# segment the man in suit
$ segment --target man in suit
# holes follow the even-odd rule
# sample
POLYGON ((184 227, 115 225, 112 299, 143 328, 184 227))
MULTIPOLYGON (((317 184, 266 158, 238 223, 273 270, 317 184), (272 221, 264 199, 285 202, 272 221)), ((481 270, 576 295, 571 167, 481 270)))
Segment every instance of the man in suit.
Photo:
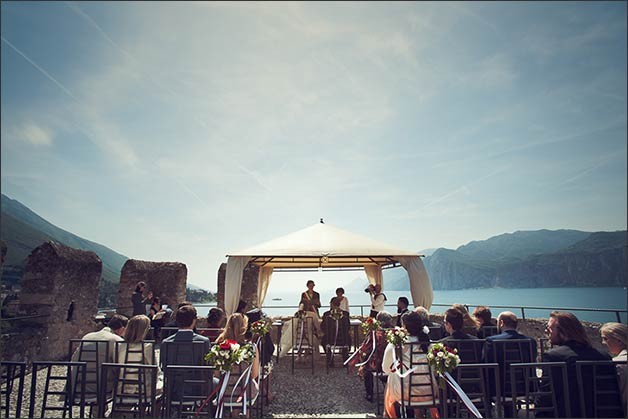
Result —
MULTIPOLYGON (((586 412, 581 412, 577 376, 576 361, 590 360, 595 361, 607 361, 612 359, 609 355, 592 347, 589 339, 584 328, 576 316, 568 312, 552 311, 546 329, 553 348, 545 352, 542 358, 542 362, 566 362, 567 368, 568 389, 564 389, 561 380, 554 381, 554 389, 560 417, 567 417, 565 406, 565 391, 568 391, 571 411, 569 417, 593 417, 593 387, 594 378, 591 374, 592 370, 583 367, 582 376, 586 412)), ((607 383, 609 387, 603 389, 607 392, 605 396, 607 401, 614 397, 618 408, 615 413, 607 411, 604 417, 623 417, 621 406, 619 388, 615 379, 607 383)), ((540 408, 551 404, 551 399, 542 397, 535 402, 540 408)), ((604 371, 602 367, 598 372, 613 376, 614 368, 611 364, 608 371, 604 371)), ((535 416, 543 417, 546 412, 540 412, 535 416)), ((553 375, 559 377, 559 372, 555 371, 553 375)), ((543 385, 549 385, 546 381, 543 385)))
POLYGON ((399 296, 397 303, 397 307, 396 326, 401 327, 402 323, 401 319, 404 314, 409 312, 408 308, 409 304, 409 301, 407 297, 403 296, 401 296, 400 298, 399 296))
POLYGON ((179 330, 173 335, 163 340, 161 344, 161 350, 160 361, 162 368, 167 365, 202 365, 204 356, 209 350, 209 346, 210 342, 208 338, 194 332, 197 320, 197 312, 194 306, 190 304, 179 307, 176 313, 176 322, 179 330), (201 342, 202 344, 196 344, 184 345, 180 343, 186 343, 201 342))

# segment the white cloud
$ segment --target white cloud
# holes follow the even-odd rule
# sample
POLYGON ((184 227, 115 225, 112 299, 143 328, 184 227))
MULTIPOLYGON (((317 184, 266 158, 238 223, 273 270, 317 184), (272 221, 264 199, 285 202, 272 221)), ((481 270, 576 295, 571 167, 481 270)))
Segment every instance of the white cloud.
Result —
POLYGON ((53 134, 47 129, 45 129, 32 122, 29 122, 18 128, 14 134, 16 138, 30 144, 34 146, 51 146, 53 142, 53 134))

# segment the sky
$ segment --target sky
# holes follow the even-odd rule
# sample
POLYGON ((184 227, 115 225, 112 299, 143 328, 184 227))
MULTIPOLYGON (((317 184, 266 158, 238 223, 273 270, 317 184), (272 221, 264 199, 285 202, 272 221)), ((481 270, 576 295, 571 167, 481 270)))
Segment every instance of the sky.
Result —
POLYGON ((190 283, 215 291, 217 270, 227 254, 308 227, 323 218, 328 224, 408 250, 458 246, 516 230, 563 229, 610 231, 627 229, 627 27, 626 2, 353 2, 349 3, 129 2, 1 2, 1 191, 58 226, 137 260, 185 262, 190 283))

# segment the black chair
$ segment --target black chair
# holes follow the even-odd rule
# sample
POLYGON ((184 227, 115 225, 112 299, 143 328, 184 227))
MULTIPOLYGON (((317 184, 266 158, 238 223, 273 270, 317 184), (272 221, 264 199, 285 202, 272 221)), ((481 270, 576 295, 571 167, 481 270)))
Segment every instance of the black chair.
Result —
POLYGON ((214 390, 214 386, 213 377, 216 370, 214 366, 188 366, 172 365, 165 367, 164 374, 164 390, 163 407, 162 411, 166 417, 189 418, 187 417, 201 416, 214 417, 214 405, 209 398, 212 394, 214 390))
POLYGON ((36 395, 41 394, 42 400, 40 414, 41 418, 47 417, 47 413, 53 411, 62 412, 64 418, 67 414, 70 419, 74 414, 74 407, 78 407, 80 419, 85 417, 84 411, 85 409, 84 397, 85 393, 86 362, 65 362, 43 361, 35 361, 32 365, 29 418, 35 417, 36 409, 36 395), (43 389, 43 393, 39 393, 37 383, 40 370, 44 370, 46 378, 43 389), (76 403, 76 394, 80 394, 79 402, 76 403), (64 390, 55 390, 55 388, 61 388, 64 390))
POLYGON ((300 318, 294 317, 291 322, 292 330, 292 338, 291 347, 289 351, 292 360, 291 369, 293 375, 295 368, 301 369, 308 368, 305 363, 298 363, 297 365, 296 359, 301 357, 309 352, 310 356, 310 367, 314 375, 314 352, 318 355, 320 354, 318 344, 315 345, 314 336, 314 325, 312 317, 308 317, 300 318))
MULTIPOLYGON (((537 344, 534 340, 528 339, 505 339, 503 340, 494 340, 486 345, 492 344, 492 354, 491 359, 487 359, 488 362, 496 362, 500 365, 501 404, 504 410, 504 416, 508 417, 512 415, 514 402, 512 398, 512 389, 511 380, 515 380, 515 384, 520 395, 524 393, 523 385, 525 381, 522 374, 511 378, 510 371, 510 365, 514 363, 527 363, 535 361, 533 346, 537 344)), ((489 389, 494 389, 496 385, 489 375, 489 389)), ((518 373, 522 373, 519 369, 518 373)))
POLYGON ((162 340, 167 338, 174 334, 179 330, 178 327, 162 327, 160 330, 160 336, 162 340))
POLYGON ((444 329, 442 325, 437 325, 439 326, 429 326, 429 333, 428 335, 431 341, 437 341, 442 339, 445 335, 444 329))
POLYGON ((576 370, 578 386, 578 394, 580 402, 580 412, 583 417, 592 417, 617 418, 624 417, 624 409, 617 379, 617 365, 620 363, 610 361, 576 361, 576 370))
POLYGON ((480 327, 479 331, 477 336, 484 339, 491 336, 496 335, 498 334, 498 330, 497 326, 494 326, 490 325, 488 326, 484 326, 480 327))
POLYGON ((456 348, 462 363, 482 363, 482 356, 485 340, 483 339, 449 339, 443 342, 447 347, 456 348))
POLYGON ((205 365, 204 358, 210 348, 210 343, 205 341, 172 341, 164 342, 162 341, 160 348, 160 365, 164 368, 168 365, 205 365))
MULTIPOLYGON (((492 382, 499 384, 499 365, 496 363, 486 363, 464 364, 461 363, 451 374, 454 379, 483 417, 500 417, 502 408, 501 403, 500 385, 496 386, 495 405, 493 409, 492 396, 492 392, 488 387, 488 378, 492 377, 492 382)), ((445 392, 445 399, 447 402, 443 408, 446 409, 445 417, 468 417, 473 415, 468 408, 450 387, 445 392)))
POLYGON ((225 390, 223 402, 223 417, 247 417, 257 404, 259 397, 259 383, 258 379, 251 376, 251 372, 250 365, 242 363, 233 367, 225 390))
POLYGON ((329 374, 329 368, 334 366, 334 358, 337 354, 341 356, 341 365, 347 359, 351 343, 349 326, 350 327, 348 316, 344 315, 341 319, 337 320, 330 316, 323 320, 324 328, 323 332, 325 337, 326 370, 329 374))
MULTIPOLYGON (((84 396, 86 406, 89 406, 89 416, 92 417, 94 412, 94 408, 98 408, 100 401, 100 397, 107 397, 100 389, 100 375, 102 363, 112 361, 109 354, 110 342, 105 340, 92 340, 70 339, 69 344, 69 355, 71 360, 77 362, 86 362, 85 392, 84 396)), ((82 397, 79 393, 74 397, 82 397)))
POLYGON ((371 371, 372 379, 374 383, 375 394, 374 394, 376 406, 376 416, 379 417, 383 413, 384 401, 384 396, 385 384, 387 379, 387 375, 381 371, 381 364, 377 371, 371 371))
POLYGON ((214 343, 217 337, 223 332, 224 328, 197 328, 196 331, 197 333, 202 335, 208 337, 212 343, 214 343), (209 337, 214 335, 214 338, 209 337))
POLYGON ((150 365, 156 365, 155 342, 146 340, 144 341, 135 343, 131 343, 123 341, 115 342, 114 363, 123 363, 125 364, 134 363, 150 365))
MULTIPOLYGON (((409 347, 410 352, 408 369, 418 368, 404 378, 400 378, 401 384, 401 417, 405 418, 409 414, 408 410, 434 408, 438 408, 438 387, 436 378, 427 360, 426 355, 423 349, 424 343, 407 343, 402 346, 409 347), (407 387, 408 399, 405 399, 406 389, 407 387)), ((402 360, 402 353, 401 348, 397 347, 397 359, 402 360)), ((406 366, 402 365, 399 367, 401 373, 407 372, 406 366)))
MULTIPOLYGON (((521 386, 515 385, 515 380, 511 381, 511 389, 512 399, 519 401, 514 404, 514 417, 523 417, 523 410, 526 418, 538 416, 555 417, 562 417, 555 391, 557 385, 567 389, 568 384, 566 362, 533 362, 531 363, 514 363, 510 365, 510 377, 522 377, 525 383, 521 386)), ((571 417, 568 391, 565 395, 566 417, 571 417)))
MULTIPOLYGON (((101 386, 105 391, 109 391, 107 380, 105 378, 112 370, 115 378, 112 384, 112 401, 110 417, 156 417, 159 413, 156 408, 157 395, 156 390, 158 367, 153 365, 129 364, 113 363, 102 363, 101 386)), ((106 407, 102 402, 99 408, 99 417, 105 417, 106 407)))
POLYGON ((0 361, 0 381, 2 384, 0 391, 0 410, 4 412, 4 417, 21 417, 21 410, 23 401, 24 387, 24 379, 26 372, 26 368, 27 364, 24 362, 0 361), (11 403, 12 398, 16 400, 15 404, 12 408, 11 403))

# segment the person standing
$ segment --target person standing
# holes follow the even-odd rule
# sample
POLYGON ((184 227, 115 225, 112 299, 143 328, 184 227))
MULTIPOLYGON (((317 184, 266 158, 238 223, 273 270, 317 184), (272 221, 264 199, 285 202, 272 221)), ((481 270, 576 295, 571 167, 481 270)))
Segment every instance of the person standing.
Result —
POLYGON ((140 315, 140 314, 147 315, 146 304, 150 304, 153 297, 152 291, 149 291, 146 297, 143 296, 143 293, 146 287, 146 283, 141 281, 137 283, 134 293, 131 295, 131 300, 133 308, 133 316, 140 315))
POLYGON ((409 304, 409 301, 407 297, 403 296, 398 298, 397 305, 397 307, 396 326, 401 327, 402 323, 401 319, 404 314, 409 312, 408 308, 409 304))
POLYGON ((320 298, 320 294, 314 290, 315 284, 313 280, 308 280, 306 284, 307 290, 301 294, 301 298, 299 306, 303 311, 308 312, 315 312, 318 319, 320 316, 318 310, 321 306, 320 298))
POLYGON ((385 303, 387 300, 386 295, 382 293, 381 284, 371 284, 365 291, 369 293, 371 301, 371 309, 369 317, 375 318, 379 312, 384 310, 385 303))

